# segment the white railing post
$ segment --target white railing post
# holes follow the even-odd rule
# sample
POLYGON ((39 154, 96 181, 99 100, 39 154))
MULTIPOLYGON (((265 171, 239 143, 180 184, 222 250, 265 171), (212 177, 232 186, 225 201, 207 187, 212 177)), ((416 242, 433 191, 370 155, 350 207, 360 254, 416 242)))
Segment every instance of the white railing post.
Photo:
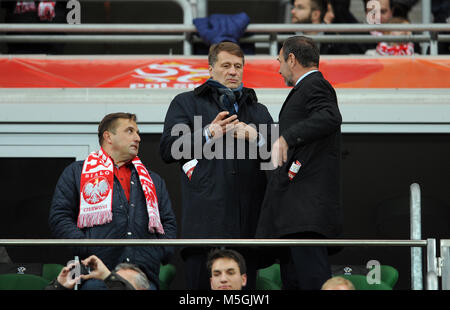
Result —
MULTIPOLYGON (((420 186, 416 183, 410 184, 410 236, 412 240, 421 240, 421 199, 420 186)), ((423 290, 422 262, 422 248, 412 247, 411 250, 411 290, 423 290)))
POLYGON ((450 290, 450 240, 446 239, 442 240, 440 240, 440 254, 441 258, 439 262, 441 271, 442 290, 450 290))
POLYGON ((426 289, 429 290, 438 290, 438 281, 439 271, 437 263, 436 250, 436 240, 434 239, 427 239, 427 264, 426 285, 426 289))

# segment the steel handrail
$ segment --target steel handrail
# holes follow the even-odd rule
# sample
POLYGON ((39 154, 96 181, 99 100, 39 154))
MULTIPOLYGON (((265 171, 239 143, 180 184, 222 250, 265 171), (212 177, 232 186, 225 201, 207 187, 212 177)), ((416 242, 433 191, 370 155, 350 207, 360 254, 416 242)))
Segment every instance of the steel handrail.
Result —
MULTIPOLYGON (((12 23, 8 24, 2 23, 0 26, 0 32, 72 32, 81 33, 79 32, 128 33, 132 32, 141 33, 175 33, 179 32, 190 33, 198 32, 196 28, 192 23, 178 24, 80 24, 76 25, 66 24, 26 24, 12 23)), ((362 24, 249 24, 245 31, 248 33, 272 33, 295 32, 356 32, 365 33, 373 31, 404 31, 421 32, 425 31, 438 32, 450 32, 450 24, 444 23, 432 23, 430 24, 380 24, 376 25, 362 24)))
MULTIPOLYGON (((118 43, 123 43, 172 42, 178 42, 184 39, 183 35, 123 35, 0 35, 0 42, 26 42, 30 43, 45 42, 61 42, 82 43, 86 42, 97 43, 111 42, 118 43)), ((427 42, 431 40, 430 35, 402 36, 372 36, 368 35, 350 36, 329 35, 319 36, 309 36, 317 42, 332 42, 336 43, 351 42, 365 43, 384 42, 427 42)), ((242 39, 241 43, 254 42, 269 42, 269 36, 259 35, 242 39)), ((281 42, 285 40, 288 36, 277 37, 276 41, 281 42)), ((194 39, 193 42, 202 42, 202 39, 194 39)))
POLYGON ((253 239, 0 239, 0 245, 7 246, 23 246, 27 245, 38 246, 48 246, 50 245, 59 246, 124 246, 128 245, 133 246, 228 246, 232 245, 235 246, 309 246, 313 245, 320 246, 404 246, 427 247, 427 240, 370 240, 348 239, 253 239))

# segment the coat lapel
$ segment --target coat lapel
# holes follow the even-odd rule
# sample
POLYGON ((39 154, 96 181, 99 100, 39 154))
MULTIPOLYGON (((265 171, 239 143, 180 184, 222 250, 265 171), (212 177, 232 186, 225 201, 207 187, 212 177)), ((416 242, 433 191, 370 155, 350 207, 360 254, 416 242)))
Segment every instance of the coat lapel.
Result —
POLYGON ((286 105, 289 99, 295 91, 297 91, 300 86, 301 82, 296 85, 296 86, 292 88, 285 100, 279 113, 279 120, 280 118, 280 117, 282 113, 282 112, 286 105))

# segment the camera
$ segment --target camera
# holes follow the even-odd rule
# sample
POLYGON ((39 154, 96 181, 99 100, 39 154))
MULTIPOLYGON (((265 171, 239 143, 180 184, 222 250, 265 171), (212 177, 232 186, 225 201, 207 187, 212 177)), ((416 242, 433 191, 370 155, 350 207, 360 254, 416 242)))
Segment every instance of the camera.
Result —
POLYGON ((75 274, 78 270, 79 274, 80 275, 85 275, 90 274, 91 270, 90 271, 90 266, 85 266, 85 265, 81 263, 78 256, 76 256, 74 257, 74 261, 75 265, 71 268, 71 271, 75 269, 75 274))
POLYGON ((90 271, 90 266, 86 266, 82 264, 80 264, 80 273, 81 275, 85 275, 90 274, 91 270, 90 271))

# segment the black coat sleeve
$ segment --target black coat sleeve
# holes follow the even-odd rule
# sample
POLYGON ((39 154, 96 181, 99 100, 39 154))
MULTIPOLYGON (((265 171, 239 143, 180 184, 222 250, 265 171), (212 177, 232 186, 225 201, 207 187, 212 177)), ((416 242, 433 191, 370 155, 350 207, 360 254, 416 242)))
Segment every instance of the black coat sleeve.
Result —
POLYGON ((205 142, 206 144, 206 139, 203 133, 202 123, 199 122, 201 128, 194 128, 194 117, 195 113, 194 106, 188 97, 190 93, 185 93, 179 95, 174 98, 170 105, 165 118, 164 127, 160 142, 160 154, 162 159, 167 163, 175 162, 180 160, 185 161, 195 158, 194 150, 197 149, 201 150, 205 142), (198 130, 194 133, 194 129, 198 130), (197 147, 195 144, 197 142, 197 147))
POLYGON ((284 130, 281 134, 284 137, 290 148, 326 137, 339 129, 342 122, 342 118, 338 108, 336 95, 332 87, 324 80, 314 79, 302 87, 308 89, 307 94, 302 93, 303 99, 306 105, 308 117, 295 123, 284 130))
POLYGON ((258 156, 260 160, 265 161, 270 161, 270 156, 271 146, 274 141, 272 141, 272 138, 278 138, 272 133, 273 127, 273 119, 268 110, 266 106, 259 104, 258 115, 260 115, 260 119, 258 121, 258 125, 257 129, 258 133, 258 138, 257 143, 261 142, 260 141, 260 135, 264 140, 264 144, 260 145, 258 149, 258 156))

